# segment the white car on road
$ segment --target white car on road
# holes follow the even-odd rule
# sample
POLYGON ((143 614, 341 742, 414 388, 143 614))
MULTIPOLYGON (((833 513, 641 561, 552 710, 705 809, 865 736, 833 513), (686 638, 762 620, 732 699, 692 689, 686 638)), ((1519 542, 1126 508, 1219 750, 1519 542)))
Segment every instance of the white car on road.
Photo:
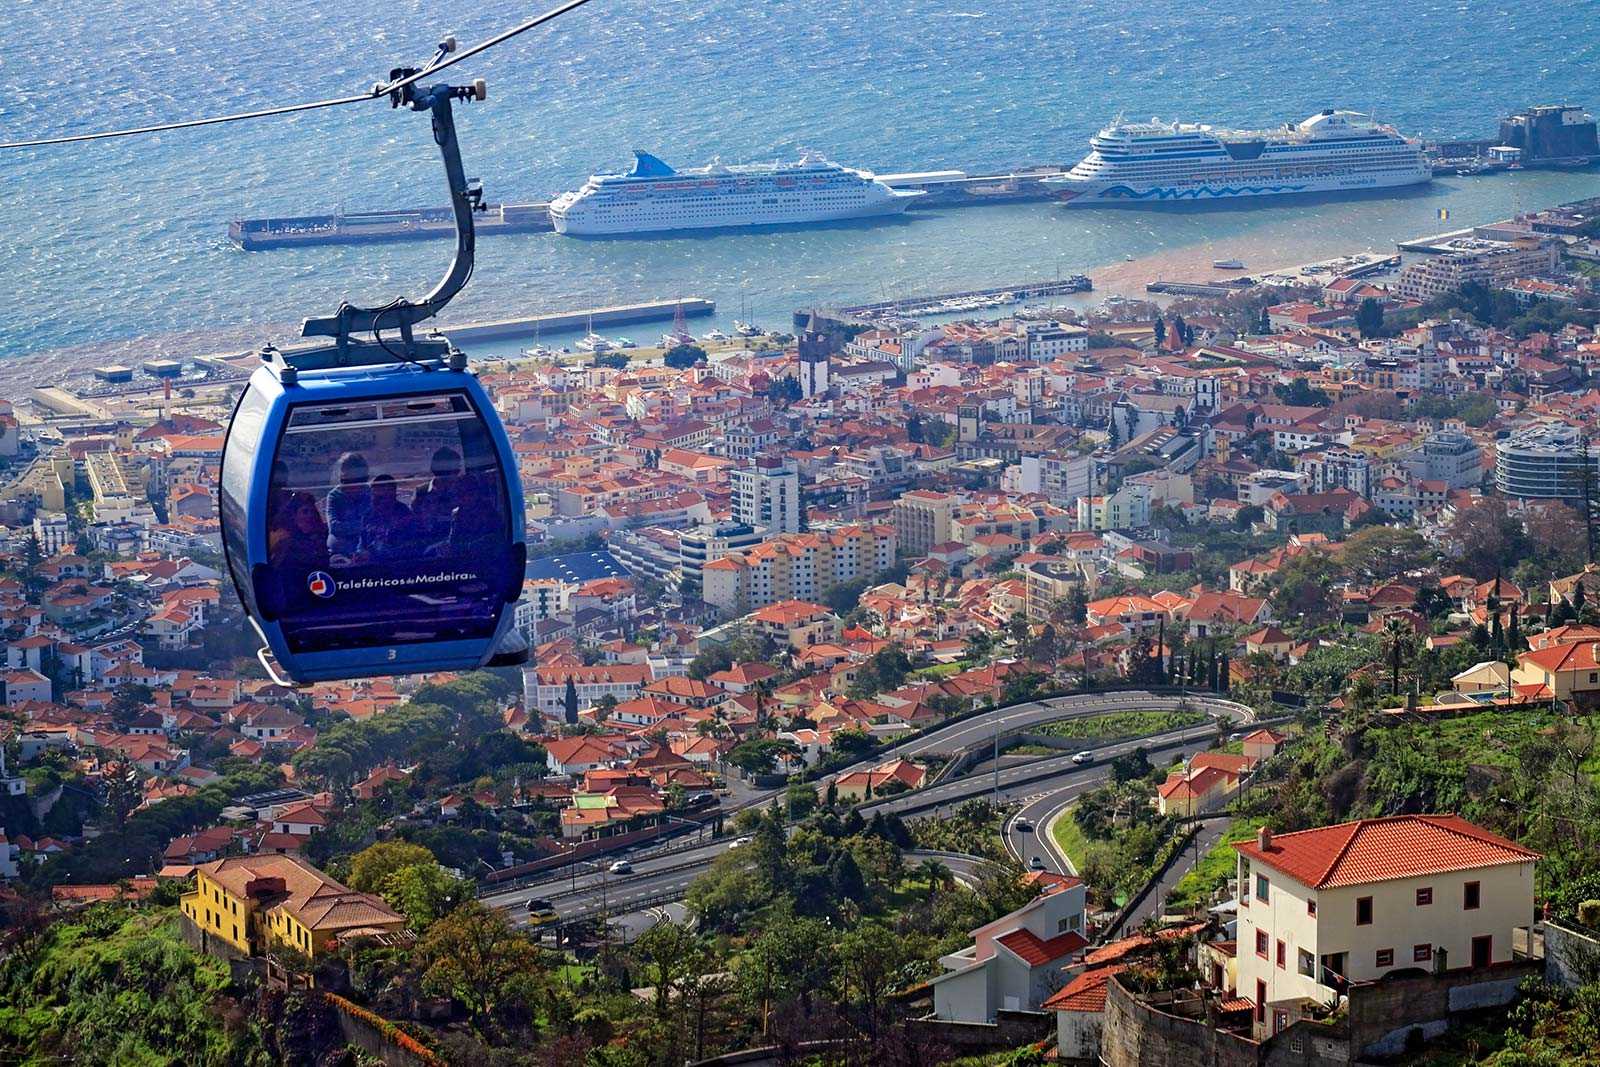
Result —
POLYGON ((1093 762, 1095 758, 1092 752, 1087 750, 1078 752, 1072 756, 1072 762, 1077 765, 1085 765, 1093 762))

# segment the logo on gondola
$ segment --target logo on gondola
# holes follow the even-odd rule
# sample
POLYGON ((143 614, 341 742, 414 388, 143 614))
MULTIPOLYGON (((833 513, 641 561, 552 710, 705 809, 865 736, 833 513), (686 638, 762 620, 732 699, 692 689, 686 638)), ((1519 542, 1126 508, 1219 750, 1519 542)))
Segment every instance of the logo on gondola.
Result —
POLYGON ((322 598, 331 598, 337 589, 333 578, 326 572, 317 571, 309 573, 307 583, 309 591, 315 596, 322 598))

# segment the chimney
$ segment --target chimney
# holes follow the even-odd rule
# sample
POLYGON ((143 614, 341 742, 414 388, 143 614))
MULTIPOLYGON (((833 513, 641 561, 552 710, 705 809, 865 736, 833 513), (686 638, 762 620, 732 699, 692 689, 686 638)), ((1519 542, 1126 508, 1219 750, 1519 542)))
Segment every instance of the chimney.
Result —
POLYGON ((1269 827, 1264 825, 1258 829, 1258 847, 1262 852, 1270 851, 1272 844, 1272 833, 1269 827))

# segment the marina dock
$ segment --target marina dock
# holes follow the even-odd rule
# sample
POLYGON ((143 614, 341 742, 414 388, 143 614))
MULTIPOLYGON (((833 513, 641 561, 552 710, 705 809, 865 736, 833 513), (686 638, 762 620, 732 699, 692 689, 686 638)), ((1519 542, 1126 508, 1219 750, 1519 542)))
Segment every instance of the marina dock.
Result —
MULTIPOLYGON (((251 251, 342 244, 454 238, 453 213, 446 207, 380 211, 342 212, 296 216, 233 219, 229 225, 229 239, 242 250, 251 251)), ((1049 199, 1052 195, 1041 182, 1044 178, 1065 173, 1058 165, 1022 166, 999 172, 975 174, 954 170, 878 175, 891 188, 924 192, 912 207, 917 210, 1049 199)), ((492 205, 475 216, 475 229, 479 236, 520 233, 554 232, 546 201, 492 205)))
MULTIPOLYGON (((426 208, 281 217, 233 220, 229 226, 229 239, 243 250, 252 251, 335 244, 384 242, 455 237, 454 216, 449 208, 426 208)), ((475 216, 474 230, 479 235, 553 231, 546 202, 492 205, 475 216)))
MULTIPOLYGON (((708 316, 715 312, 716 304, 712 299, 697 297, 680 298, 548 313, 499 320, 436 326, 440 333, 464 346, 473 342, 538 337, 554 334, 582 332, 592 326, 596 329, 621 325, 674 320, 680 307, 685 318, 708 316)), ((234 376, 254 370, 260 361, 259 349, 232 351, 192 357, 193 364, 211 374, 234 376)), ((289 353, 319 346, 325 342, 307 340, 278 345, 279 350, 289 353)), ((418 332, 425 334, 435 325, 431 323, 418 332)), ((152 382, 146 389, 160 388, 152 382)))
POLYGON ((688 297, 679 299, 654 301, 566 312, 550 313, 517 318, 447 327, 442 331, 453 340, 463 343, 472 341, 530 337, 546 334, 587 330, 591 325, 595 328, 674 320, 680 307, 685 318, 708 316, 716 311, 715 301, 707 298, 688 297))
MULTIPOLYGON (((913 316, 921 314, 941 314, 953 310, 940 305, 973 301, 986 301, 1010 297, 1008 302, 1017 303, 1032 299, 1093 291, 1092 279, 1084 275, 1073 275, 1064 278, 940 294, 913 296, 895 300, 836 308, 837 313, 846 316, 869 319, 885 316, 913 316)), ((797 312, 796 325, 803 325, 804 319, 802 312, 797 312)))

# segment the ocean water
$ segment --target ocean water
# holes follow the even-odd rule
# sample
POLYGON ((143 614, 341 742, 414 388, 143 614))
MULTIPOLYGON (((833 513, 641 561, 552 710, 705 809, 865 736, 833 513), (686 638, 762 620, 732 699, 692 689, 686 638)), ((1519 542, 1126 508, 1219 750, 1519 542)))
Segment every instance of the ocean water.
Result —
MULTIPOLYGON (((457 112, 469 173, 481 177, 492 200, 540 199, 626 162, 634 145, 684 165, 791 157, 807 147, 882 172, 1077 160, 1093 130, 1119 112, 1247 125, 1296 120, 1327 105, 1367 110, 1425 137, 1488 136, 1502 114, 1535 102, 1599 103, 1591 75, 1600 52, 1600 5, 1511 0, 1074 0, 595 0, 586 7, 450 72, 487 78, 491 99, 457 112)), ((242 253, 225 241, 230 217, 442 204, 442 177, 424 118, 376 102, 287 118, 91 144, 0 153, 0 274, 11 282, 0 308, 0 357, 86 347, 143 359, 289 336, 301 316, 425 290, 443 269, 450 246, 439 242, 242 253)), ((1504 216, 1515 209, 1600 193, 1600 173, 1529 173, 1439 180, 1427 189, 1391 198, 1214 210, 1064 209, 1047 203, 923 212, 880 225, 597 243, 536 234, 483 239, 474 282, 448 311, 449 322, 687 294, 717 298, 724 322, 741 311, 774 325, 798 306, 1091 272, 1101 289, 1134 288, 1154 271, 1178 271, 1226 254, 1271 267, 1504 216)), ((445 31, 472 43, 537 11, 545 0, 343 0, 339 3, 117 0, 88 4, 19 0, 0 22, 0 139, 86 131, 343 94, 380 80, 394 64, 422 59, 445 31)))

